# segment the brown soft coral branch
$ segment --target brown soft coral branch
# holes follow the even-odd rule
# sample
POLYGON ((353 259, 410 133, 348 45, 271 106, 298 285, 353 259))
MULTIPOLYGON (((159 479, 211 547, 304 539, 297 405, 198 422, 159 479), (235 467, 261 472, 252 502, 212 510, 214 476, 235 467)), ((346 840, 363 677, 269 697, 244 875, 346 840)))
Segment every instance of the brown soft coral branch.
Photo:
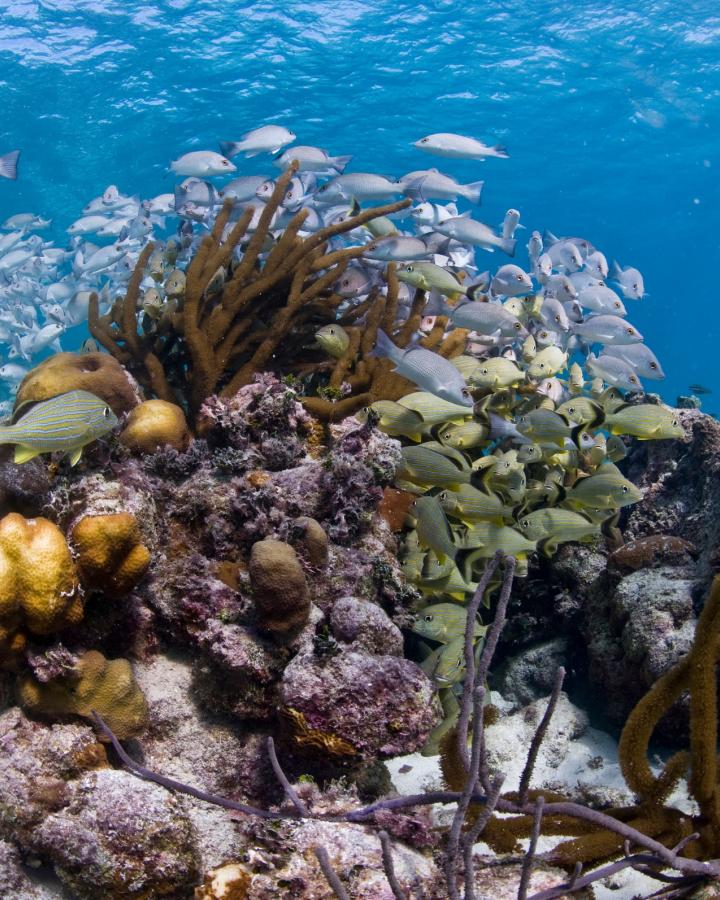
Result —
MULTIPOLYGON (((100 317, 97 299, 91 299, 89 321, 92 335, 136 376, 147 393, 172 401, 182 399, 193 416, 207 397, 217 391, 227 396, 251 381, 255 373, 271 367, 290 372, 313 359, 298 360, 298 348, 307 346, 315 329, 336 320, 336 309, 345 301, 331 290, 352 259, 362 257, 368 246, 328 250, 329 241, 383 215, 392 214, 410 205, 409 199, 366 210, 305 237, 299 235, 309 211, 298 211, 276 241, 270 228, 298 165, 292 165, 279 177, 237 264, 232 268, 233 254, 245 237, 255 209, 247 208, 232 226, 234 202, 226 198, 210 233, 202 239, 186 271, 185 294, 180 303, 162 314, 150 336, 138 328, 138 311, 143 306, 140 288, 154 244, 142 251, 123 298, 118 298, 109 313, 100 317), (271 240, 276 242, 263 261, 263 251, 271 240)), ((393 265, 388 266, 388 298, 378 290, 343 319, 358 332, 349 352, 331 366, 330 386, 350 385, 351 395, 338 402, 309 397, 307 407, 326 420, 334 419, 377 399, 401 397, 415 386, 391 372, 389 362, 368 356, 376 342, 378 326, 391 332, 397 311, 398 284, 393 265)), ((404 347, 419 321, 425 299, 419 292, 410 319, 395 340, 404 347)))

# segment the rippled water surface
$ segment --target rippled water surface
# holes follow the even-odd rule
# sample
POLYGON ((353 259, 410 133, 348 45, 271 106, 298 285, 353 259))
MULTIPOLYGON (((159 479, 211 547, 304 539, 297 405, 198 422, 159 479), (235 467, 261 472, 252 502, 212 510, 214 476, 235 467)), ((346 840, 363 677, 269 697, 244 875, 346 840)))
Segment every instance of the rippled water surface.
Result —
MULTIPOLYGON (((629 316, 661 359, 668 376, 662 391, 669 400, 695 381, 715 388, 705 408, 719 412, 717 273, 719 267, 720 75, 720 16, 716 3, 642 3, 633 11, 625 3, 452 2, 418 3, 342 0, 335 2, 232 3, 47 0, 0 3, 0 152, 22 147, 21 179, 0 184, 0 217, 28 210, 53 217, 57 239, 87 201, 112 181, 123 191, 150 196, 173 188, 166 163, 191 148, 211 148, 263 122, 283 122, 302 140, 355 156, 352 167, 395 175, 428 165, 429 158, 408 145, 422 134, 438 130, 463 132, 508 145, 512 159, 444 164, 446 171, 467 180, 486 178, 481 218, 497 223, 508 206, 517 206, 530 227, 586 236, 610 257, 642 269, 650 298, 629 305, 629 316)), ((241 172, 273 172, 266 156, 241 164, 241 172)))

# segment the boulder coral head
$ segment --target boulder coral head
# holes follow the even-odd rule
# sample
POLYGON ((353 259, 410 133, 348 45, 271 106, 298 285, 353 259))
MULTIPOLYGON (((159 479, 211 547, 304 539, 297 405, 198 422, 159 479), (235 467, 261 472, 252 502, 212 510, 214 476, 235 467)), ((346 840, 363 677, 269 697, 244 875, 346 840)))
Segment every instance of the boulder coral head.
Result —
POLYGON ((139 398, 137 384, 123 367, 109 354, 97 352, 84 354, 58 353, 41 362, 26 375, 18 389, 16 399, 16 408, 29 401, 42 401, 73 390, 85 390, 103 399, 117 416, 128 412, 138 404, 139 398))
POLYGON ((136 518, 128 512, 107 515, 85 516, 72 528, 71 541, 77 553, 77 565, 83 584, 87 587, 101 590, 110 597, 124 595, 134 588, 146 573, 150 562, 150 551, 142 544, 136 518))
POLYGON ((83 599, 74 563, 65 538, 56 525, 44 518, 27 519, 16 513, 10 513, 0 521, 0 648, 19 650, 24 644, 24 631, 37 635, 49 635, 69 626, 77 624, 83 617, 83 599))
POLYGON ((293 547, 282 541, 267 539, 254 544, 251 551, 249 569, 258 627, 277 635, 286 635, 297 630, 307 623, 311 605, 310 592, 305 575, 297 555, 293 547))
POLYGON ((55 718, 59 716, 74 715, 90 718, 94 709, 108 721, 121 739, 129 738, 141 732, 147 724, 148 712, 146 700, 134 677, 130 663, 124 659, 108 660, 100 652, 92 650, 82 655, 68 676, 55 679, 43 684, 31 676, 22 677, 18 689, 20 703, 28 712, 55 718))
POLYGON ((188 447, 192 439, 183 410, 177 405, 164 400, 155 399, 142 402, 131 411, 124 429, 120 435, 120 442, 133 451, 149 454, 154 453, 163 447, 168 446, 183 453, 188 447))

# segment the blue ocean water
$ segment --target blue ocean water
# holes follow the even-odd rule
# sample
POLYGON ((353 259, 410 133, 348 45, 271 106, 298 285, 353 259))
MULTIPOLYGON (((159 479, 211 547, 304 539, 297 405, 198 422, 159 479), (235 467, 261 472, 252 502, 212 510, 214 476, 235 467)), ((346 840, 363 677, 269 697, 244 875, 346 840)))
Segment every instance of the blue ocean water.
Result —
MULTIPOLYGON (((187 150, 210 148, 262 123, 280 122, 296 132, 301 142, 327 147, 332 154, 354 153, 352 168, 393 175, 434 164, 409 143, 430 131, 457 131, 509 146, 511 159, 440 166, 462 180, 486 179, 481 219, 496 224, 510 205, 519 208, 528 227, 587 237, 612 259, 641 268, 650 297, 640 302, 628 301, 629 315, 668 372, 660 390, 669 401, 695 381, 719 391, 716 297, 720 225, 720 16, 714 3, 647 2, 632 11, 624 2, 455 2, 388 2, 365 0, 260 2, 256 3, 129 0, 18 0, 0 3, 0 153, 18 147, 23 151, 19 181, 0 183, 0 217, 27 210, 52 217, 57 241, 87 201, 113 182, 124 192, 151 196, 173 188, 166 164, 187 150)), ((242 163, 241 173, 274 172, 266 156, 242 163)), ((720 413, 712 394, 704 408, 720 413)))

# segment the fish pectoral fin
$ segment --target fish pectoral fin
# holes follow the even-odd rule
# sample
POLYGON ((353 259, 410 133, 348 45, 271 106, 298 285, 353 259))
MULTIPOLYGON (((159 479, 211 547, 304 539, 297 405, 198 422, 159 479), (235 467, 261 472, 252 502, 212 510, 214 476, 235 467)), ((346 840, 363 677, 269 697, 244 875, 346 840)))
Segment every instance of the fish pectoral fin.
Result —
POLYGON ((70 466, 73 467, 78 463, 82 455, 83 447, 81 446, 69 452, 69 458, 70 466))
POLYGON ((41 451, 26 445, 19 444, 15 446, 14 457, 14 462, 17 464, 22 464, 40 455, 41 451))

